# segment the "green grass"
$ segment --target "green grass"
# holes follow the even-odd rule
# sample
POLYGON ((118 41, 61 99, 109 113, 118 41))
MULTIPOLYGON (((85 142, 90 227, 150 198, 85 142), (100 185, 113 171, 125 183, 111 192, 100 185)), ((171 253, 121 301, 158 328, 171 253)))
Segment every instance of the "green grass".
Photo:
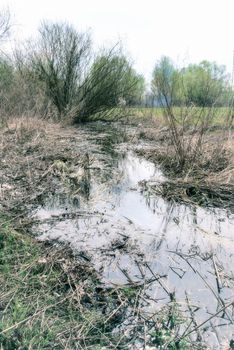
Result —
MULTIPOLYGON (((145 118, 155 118, 159 123, 164 125, 165 124, 164 113, 164 109, 160 107, 148 108, 143 108, 132 108, 130 109, 128 114, 134 116, 134 117, 145 118)), ((212 114, 212 120, 211 124, 214 126, 220 126, 224 125, 225 122, 226 124, 227 117, 230 115, 231 111, 228 107, 218 107, 213 109, 212 114)), ((192 126, 197 116, 202 112, 203 115, 207 115, 210 109, 208 108, 193 107, 193 110, 192 115, 190 119, 192 126)), ((186 108, 180 107, 173 107, 173 111, 176 117, 178 117, 178 121, 180 119, 182 114, 186 112, 186 108)), ((187 107, 187 111, 189 112, 189 110, 187 107)))
POLYGON ((102 303, 98 303, 94 296, 95 286, 97 282, 95 274, 87 268, 81 266, 72 258, 64 258, 68 254, 62 249, 48 248, 28 237, 23 236, 11 229, 6 224, 0 227, 0 347, 5 350, 22 349, 63 349, 67 346, 71 349, 83 349, 86 343, 90 349, 95 349, 97 344, 108 345, 110 340, 105 334, 109 332, 108 325, 103 324, 102 303))
MULTIPOLYGON (((41 243, 28 236, 18 233, 5 223, 6 218, 1 218, 0 223, 0 350, 57 349, 88 349, 93 350, 110 349, 129 349, 129 344, 145 336, 145 319, 138 315, 140 304, 140 295, 145 291, 139 286, 129 286, 114 288, 104 288, 93 269, 78 261, 67 248, 41 243), (138 317, 138 321, 128 336, 122 324, 131 314, 132 318, 138 317)), ((162 346, 166 343, 170 345, 167 349, 186 349, 186 341, 176 342, 176 331, 183 321, 180 317, 175 302, 161 315, 157 315, 154 326, 153 319, 149 320, 147 345, 154 346, 162 346)))

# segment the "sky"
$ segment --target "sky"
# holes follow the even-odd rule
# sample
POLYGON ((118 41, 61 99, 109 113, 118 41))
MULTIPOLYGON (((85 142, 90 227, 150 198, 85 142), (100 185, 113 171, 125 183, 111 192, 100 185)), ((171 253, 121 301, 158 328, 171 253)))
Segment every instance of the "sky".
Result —
POLYGON ((8 6, 12 15, 13 29, 11 39, 12 43, 35 35, 40 22, 44 19, 55 21, 66 21, 74 25, 78 31, 90 30, 96 47, 110 46, 122 39, 126 52, 132 57, 135 67, 139 73, 144 74, 149 82, 155 62, 163 55, 169 56, 180 66, 191 62, 196 64, 204 59, 226 65, 228 72, 232 71, 234 43, 234 0, 127 0, 46 0, 0 0, 0 9, 8 6))

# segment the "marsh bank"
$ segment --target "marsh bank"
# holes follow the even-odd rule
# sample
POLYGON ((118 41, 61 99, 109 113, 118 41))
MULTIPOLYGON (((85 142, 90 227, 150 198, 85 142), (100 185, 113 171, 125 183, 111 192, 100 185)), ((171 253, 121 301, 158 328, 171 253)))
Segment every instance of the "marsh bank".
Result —
MULTIPOLYGON (((219 208, 206 208, 167 200, 148 191, 144 184, 151 182, 160 184, 167 180, 159 166, 137 155, 135 150, 151 148, 152 142, 138 139, 135 143, 136 128, 114 124, 93 123, 73 130, 54 131, 50 149, 47 144, 46 153, 41 147, 40 138, 35 134, 33 138, 22 142, 21 153, 13 149, 15 155, 21 157, 26 155, 28 167, 26 177, 32 193, 37 189, 37 194, 31 195, 23 208, 27 214, 27 223, 22 217, 19 209, 19 226, 32 233, 41 241, 51 241, 68 244, 76 254, 94 267, 100 277, 103 288, 138 287, 145 289, 137 309, 148 320, 173 303, 177 305, 178 311, 184 319, 178 330, 177 338, 209 318, 231 301, 233 289, 233 216, 230 211, 219 208), (37 172, 30 164, 35 165, 35 159, 38 159, 37 172), (187 320, 193 320, 189 327, 187 320), (55 153, 51 150, 56 144, 55 153)), ((218 349, 221 344, 232 338, 233 330, 231 308, 221 312, 197 332, 192 333, 193 341, 199 337, 208 345, 218 349)), ((24 188, 14 188, 8 173, 7 187, 5 182, 4 193, 10 195, 12 202, 4 204, 14 211, 12 203, 22 202, 24 195, 24 188)), ((126 330, 130 326, 126 317, 126 330)), ((20 167, 18 159, 15 164, 20 167)))

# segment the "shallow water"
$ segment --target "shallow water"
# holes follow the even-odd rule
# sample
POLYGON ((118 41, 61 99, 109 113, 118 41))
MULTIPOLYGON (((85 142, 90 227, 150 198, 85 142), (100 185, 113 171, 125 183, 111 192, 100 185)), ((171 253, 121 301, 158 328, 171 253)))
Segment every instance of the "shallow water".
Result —
MULTIPOLYGON (((173 294, 182 311, 189 316, 188 307, 188 301, 196 311, 195 316, 198 323, 203 321, 216 312, 226 303, 230 302, 234 296, 234 222, 233 215, 222 209, 208 209, 169 202, 160 197, 151 197, 148 193, 142 192, 139 182, 151 180, 160 182, 166 181, 160 169, 150 162, 140 158, 131 151, 124 151, 120 150, 111 159, 105 179, 96 174, 95 170, 90 170, 90 177, 89 200, 72 196, 56 196, 46 199, 44 203, 36 209, 33 216, 40 221, 35 228, 35 232, 39 233, 38 238, 42 240, 49 239, 66 242, 92 262, 96 268, 101 274, 103 282, 108 285, 122 285, 128 283, 147 283, 147 292, 152 301, 149 307, 154 310, 169 302, 173 294), (158 281, 149 282, 153 279, 158 281)), ((234 333, 230 309, 226 314, 220 314, 214 319, 206 332, 207 342, 219 350, 222 339, 230 339, 234 333), (213 329, 222 324, 222 330, 219 334, 213 329)))

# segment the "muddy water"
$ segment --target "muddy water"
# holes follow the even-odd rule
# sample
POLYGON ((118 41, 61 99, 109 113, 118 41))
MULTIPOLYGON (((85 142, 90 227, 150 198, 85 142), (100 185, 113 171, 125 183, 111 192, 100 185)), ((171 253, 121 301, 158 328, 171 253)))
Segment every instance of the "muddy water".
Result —
MULTIPOLYGON (((145 284, 148 297, 151 301, 147 308, 154 312, 173 299, 177 302, 182 313, 190 319, 192 309, 197 323, 202 322, 222 308, 227 303, 234 299, 234 217, 222 209, 207 209, 169 202, 160 197, 153 197, 141 191, 140 181, 165 181, 163 174, 154 164, 138 157, 122 143, 117 148, 107 142, 109 134, 98 142, 102 147, 98 149, 96 157, 106 161, 104 172, 94 165, 89 171, 89 194, 86 200, 76 194, 56 196, 47 199, 33 214, 39 222, 35 229, 39 239, 57 240, 69 243, 85 259, 90 260, 101 275, 104 283, 108 285, 122 285, 132 283, 145 284)), ((225 313, 221 313, 206 325, 204 337, 208 344, 215 348, 220 349, 221 344, 234 335, 232 309, 225 313)))

